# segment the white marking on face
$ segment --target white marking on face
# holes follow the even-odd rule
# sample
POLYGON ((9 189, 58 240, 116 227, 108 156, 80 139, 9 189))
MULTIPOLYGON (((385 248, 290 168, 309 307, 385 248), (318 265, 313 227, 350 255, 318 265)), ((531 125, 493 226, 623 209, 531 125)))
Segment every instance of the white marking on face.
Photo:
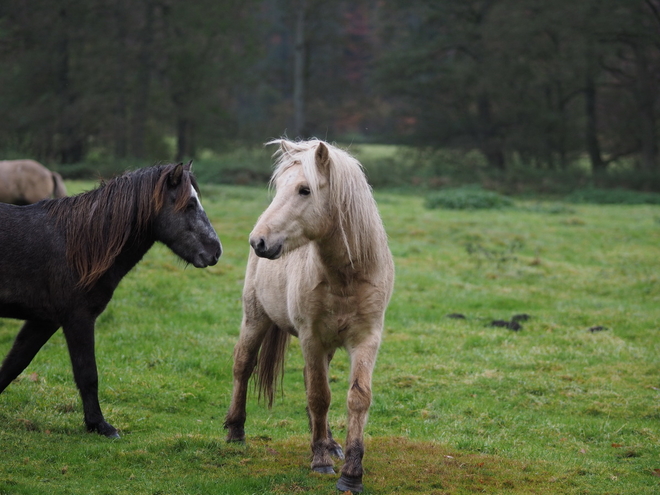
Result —
POLYGON ((204 210, 196 190, 195 189, 191 184, 191 196, 195 198, 197 201, 201 209, 204 210))

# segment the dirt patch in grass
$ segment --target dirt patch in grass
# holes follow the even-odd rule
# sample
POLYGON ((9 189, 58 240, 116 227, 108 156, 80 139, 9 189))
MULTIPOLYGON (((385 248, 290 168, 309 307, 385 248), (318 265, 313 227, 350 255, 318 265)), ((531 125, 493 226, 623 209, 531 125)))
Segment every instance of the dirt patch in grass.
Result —
MULTIPOLYGON (((567 493, 560 476, 554 473, 551 465, 541 462, 519 462, 492 455, 461 453, 436 443, 415 441, 402 437, 376 437, 367 440, 364 463, 365 473, 364 479, 365 493, 412 494, 422 493, 432 495, 472 493, 512 494, 567 493)), ((335 464, 336 475, 318 475, 308 471, 307 438, 297 437, 281 441, 248 440, 249 461, 241 463, 236 461, 233 472, 239 476, 259 475, 274 476, 273 466, 277 463, 282 478, 271 485, 272 493, 331 493, 341 470, 341 461, 335 464)))
POLYGON ((365 486, 369 486, 372 493, 424 493, 437 495, 463 493, 507 493, 516 494, 539 493, 560 493, 564 492, 545 463, 522 463, 490 455, 460 453, 432 442, 418 442, 403 438, 373 438, 367 445, 365 486))

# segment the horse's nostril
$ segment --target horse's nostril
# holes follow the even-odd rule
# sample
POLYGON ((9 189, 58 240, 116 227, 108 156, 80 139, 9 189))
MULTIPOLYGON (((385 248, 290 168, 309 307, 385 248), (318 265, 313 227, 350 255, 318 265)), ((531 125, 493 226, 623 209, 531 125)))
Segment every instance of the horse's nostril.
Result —
POLYGON ((260 238, 251 241, 251 244, 253 248, 256 252, 261 252, 265 250, 266 249, 266 245, 264 237, 258 237, 260 238))

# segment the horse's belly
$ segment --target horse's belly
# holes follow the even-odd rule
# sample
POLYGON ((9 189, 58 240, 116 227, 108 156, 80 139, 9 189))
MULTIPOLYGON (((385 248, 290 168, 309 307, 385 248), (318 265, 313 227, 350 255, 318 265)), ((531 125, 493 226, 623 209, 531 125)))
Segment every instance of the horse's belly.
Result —
POLYGON ((0 318, 8 318, 22 320, 27 320, 36 318, 39 316, 35 311, 27 309, 23 306, 18 304, 4 304, 0 303, 0 318))

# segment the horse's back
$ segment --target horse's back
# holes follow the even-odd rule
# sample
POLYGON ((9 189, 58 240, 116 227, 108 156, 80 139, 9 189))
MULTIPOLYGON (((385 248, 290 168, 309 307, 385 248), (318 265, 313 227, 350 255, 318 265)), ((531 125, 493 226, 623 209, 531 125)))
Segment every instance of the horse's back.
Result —
POLYGON ((53 250, 53 243, 61 240, 62 236, 55 224, 55 220, 51 217, 43 206, 43 203, 21 206, 0 203, 0 274, 3 266, 7 264, 7 260, 16 259, 30 255, 35 251, 43 253, 44 258, 51 257, 56 254, 53 250))
POLYGON ((34 160, 26 159, 21 160, 14 160, 0 161, 0 202, 18 204, 32 204, 52 196, 56 189, 57 179, 50 170, 34 160))

